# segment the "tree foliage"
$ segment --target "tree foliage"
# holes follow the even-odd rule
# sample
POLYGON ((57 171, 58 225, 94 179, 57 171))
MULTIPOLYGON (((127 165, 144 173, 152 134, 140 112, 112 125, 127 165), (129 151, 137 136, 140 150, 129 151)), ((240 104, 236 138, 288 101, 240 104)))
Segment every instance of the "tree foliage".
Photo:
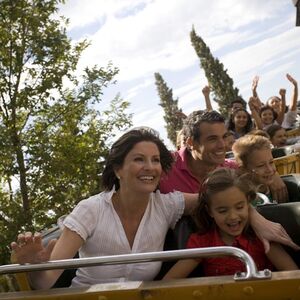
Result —
POLYGON ((159 73, 155 73, 155 82, 160 99, 160 103, 159 105, 163 107, 164 113, 164 119, 166 123, 167 136, 175 147, 176 145, 177 132, 181 129, 183 125, 183 121, 180 115, 183 114, 181 109, 178 108, 178 98, 173 100, 173 91, 167 85, 163 78, 159 73))
POLYGON ((239 95, 239 90, 235 87, 232 79, 227 73, 227 69, 224 69, 224 65, 216 58, 212 54, 209 48, 201 37, 197 35, 193 27, 190 35, 191 41, 194 48, 200 60, 200 66, 204 69, 205 75, 209 83, 214 95, 214 101, 218 102, 220 112, 227 116, 231 101, 235 100, 239 95))
POLYGON ((0 226, 1 262, 7 262, 9 242, 15 239, 17 232, 21 230, 39 230, 53 222, 57 217, 68 212, 81 199, 100 191, 100 178, 103 168, 103 162, 114 136, 114 132, 125 129, 131 125, 131 116, 125 112, 129 104, 117 95, 105 110, 100 111, 96 110, 102 100, 103 89, 113 82, 118 70, 109 63, 106 67, 95 66, 85 69, 81 78, 74 75, 80 55, 89 46, 86 40, 73 45, 66 33, 67 19, 56 16, 58 4, 64 2, 59 0, 1 0, 0 5, 0 157, 1 162, 0 171, 0 226))

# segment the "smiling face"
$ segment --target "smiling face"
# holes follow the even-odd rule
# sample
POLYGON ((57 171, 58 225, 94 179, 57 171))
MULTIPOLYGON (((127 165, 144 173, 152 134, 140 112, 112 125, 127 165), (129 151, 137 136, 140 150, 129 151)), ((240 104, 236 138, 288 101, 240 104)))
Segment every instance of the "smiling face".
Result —
POLYGON ((271 149, 261 149, 259 150, 254 150, 248 158, 247 161, 247 167, 246 165, 247 170, 253 174, 253 180, 258 184, 263 184, 268 186, 269 185, 273 183, 275 172, 276 174, 276 168, 274 164, 274 160, 272 154, 271 149))
POLYGON ((224 163, 226 151, 225 144, 225 140, 228 134, 224 123, 220 122, 213 123, 203 122, 199 125, 200 137, 199 141, 190 141, 191 151, 194 158, 197 159, 202 160, 205 164, 213 166, 217 166, 224 163))
POLYGON ((281 104, 281 100, 277 97, 271 97, 269 100, 268 98, 267 105, 273 108, 275 112, 276 111, 278 113, 279 113, 281 104))
POLYGON ((115 171, 117 175, 120 179, 120 189, 127 190, 133 192, 137 192, 143 194, 151 193, 157 188, 160 178, 162 172, 162 168, 160 160, 160 153, 158 148, 156 144, 152 142, 148 142, 144 141, 136 144, 128 153, 125 158, 122 166, 115 171))
POLYGON ((276 147, 282 147, 286 145, 287 139, 287 134, 285 129, 284 128, 280 128, 282 129, 277 130, 274 135, 271 139, 272 144, 276 147))
POLYGON ((233 186, 223 191, 213 194, 210 199, 208 211, 210 215, 214 220, 219 230, 222 239, 226 245, 231 245, 235 237, 239 236, 243 231, 245 227, 248 223, 249 209, 249 205, 246 196, 239 188, 233 186))
POLYGON ((268 109, 264 110, 261 114, 261 118, 262 122, 266 125, 269 125, 273 123, 274 119, 274 115, 271 109, 268 109))
POLYGON ((242 129, 246 127, 248 120, 248 116, 246 112, 241 110, 237 112, 234 116, 233 122, 234 122, 236 130, 237 129, 242 129))

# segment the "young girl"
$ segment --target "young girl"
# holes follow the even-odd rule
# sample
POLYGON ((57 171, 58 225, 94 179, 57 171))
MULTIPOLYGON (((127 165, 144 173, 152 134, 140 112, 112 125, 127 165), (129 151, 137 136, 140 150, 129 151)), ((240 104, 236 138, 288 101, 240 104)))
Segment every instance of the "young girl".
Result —
POLYGON ((236 109, 232 114, 229 120, 228 126, 228 130, 232 131, 234 134, 235 139, 237 139, 251 131, 253 126, 251 117, 249 113, 243 108, 239 109, 236 109))
MULTIPOLYGON (((271 192, 268 187, 273 183, 274 177, 276 173, 276 167, 275 167, 271 149, 271 144, 270 140, 262 136, 260 136, 249 134, 237 140, 233 146, 233 151, 235 159, 239 167, 240 174, 248 174, 251 180, 256 186, 258 191, 267 195, 271 203, 272 202, 278 199, 273 199, 271 192)), ((262 203, 253 200, 252 204, 255 206, 262 203)))
MULTIPOLYGON (((251 255, 257 266, 258 270, 262 270, 266 268, 273 269, 273 264, 277 270, 290 270, 298 268, 292 259, 279 244, 272 244, 269 252, 265 254, 263 245, 251 229, 249 225, 249 202, 256 197, 255 191, 244 176, 238 176, 234 170, 224 168, 215 170, 204 183, 203 191, 199 196, 198 206, 195 216, 199 229, 199 233, 195 233, 190 236, 187 244, 187 248, 195 248, 225 246, 233 246, 244 250, 251 255)), ((182 260, 176 263, 166 275, 163 279, 182 278, 186 277, 201 263, 203 266, 205 276, 211 276, 232 275, 239 271, 245 271, 244 264, 237 259, 230 257, 214 257, 208 258, 182 260)))

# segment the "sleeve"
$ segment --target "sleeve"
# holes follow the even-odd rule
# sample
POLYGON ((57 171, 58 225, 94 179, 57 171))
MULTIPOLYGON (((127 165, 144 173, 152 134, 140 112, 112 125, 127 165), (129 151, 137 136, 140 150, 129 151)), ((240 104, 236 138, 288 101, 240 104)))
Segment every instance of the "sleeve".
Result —
POLYGON ((205 240, 204 235, 200 235, 196 233, 192 233, 194 234, 191 234, 188 240, 186 247, 187 249, 196 248, 200 248, 207 247, 209 246, 207 242, 205 240))
POLYGON ((285 114, 284 119, 282 126, 284 128, 289 128, 293 126, 296 121, 297 117, 297 111, 290 111, 290 110, 285 114))
POLYGON ((175 226, 178 220, 182 217, 184 210, 185 205, 183 193, 179 192, 175 192, 166 194, 160 194, 160 192, 157 192, 157 197, 158 195, 161 200, 161 205, 162 209, 170 228, 174 229, 175 226))
POLYGON ((95 228, 98 221, 98 208, 97 201, 91 199, 87 199, 80 202, 68 216, 64 219, 63 225, 73 231, 74 231, 82 237, 84 241, 90 236, 91 236, 95 228))

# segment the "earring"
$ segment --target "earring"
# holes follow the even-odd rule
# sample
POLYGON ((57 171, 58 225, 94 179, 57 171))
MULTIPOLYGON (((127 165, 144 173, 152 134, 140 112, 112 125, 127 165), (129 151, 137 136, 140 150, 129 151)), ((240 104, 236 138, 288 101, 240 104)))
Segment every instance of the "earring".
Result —
POLYGON ((117 179, 120 180, 120 176, 116 174, 117 179))

